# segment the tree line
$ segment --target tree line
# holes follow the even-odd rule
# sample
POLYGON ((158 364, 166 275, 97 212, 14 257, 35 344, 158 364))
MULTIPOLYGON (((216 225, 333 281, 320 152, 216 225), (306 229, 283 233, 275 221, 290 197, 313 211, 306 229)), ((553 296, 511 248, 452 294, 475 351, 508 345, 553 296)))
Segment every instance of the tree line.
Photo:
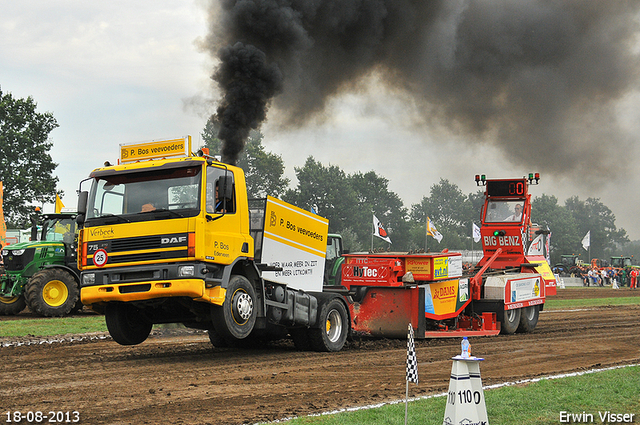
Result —
MULTIPOLYGON (((472 241, 472 223, 480 224, 480 214, 484 199, 484 189, 465 195, 457 185, 444 178, 433 184, 421 201, 407 208, 398 195, 388 188, 389 180, 372 171, 348 174, 335 165, 326 165, 309 156, 302 167, 294 167, 297 183, 294 188, 284 174, 284 163, 280 156, 265 151, 262 145, 263 135, 257 131, 252 131, 238 163, 246 172, 249 197, 275 196, 307 210, 313 210, 329 220, 329 232, 342 234, 347 249, 354 251, 366 251, 372 247, 377 250, 414 251, 425 249, 431 251, 481 249, 480 244, 472 241), (392 240, 391 245, 381 239, 373 238, 373 214, 383 223, 392 240), (440 243, 426 235, 426 222, 428 216, 443 236, 440 243)), ((558 263, 562 254, 581 254, 580 259, 601 258, 606 259, 612 255, 632 255, 640 259, 640 246, 630 242, 625 230, 615 226, 615 214, 597 198, 589 198, 584 201, 575 196, 567 199, 562 206, 555 196, 544 194, 532 200, 532 221, 551 231, 551 263, 558 263), (590 231, 590 251, 583 250, 582 239, 590 231)), ((203 133, 203 139, 212 152, 220 152, 221 141, 216 138, 216 123, 210 120, 203 133)))
MULTIPOLYGON (((433 184, 420 202, 407 208, 398 195, 389 189, 389 180, 371 171, 348 174, 335 165, 326 165, 309 156, 302 167, 294 167, 297 182, 294 188, 284 174, 285 167, 281 156, 264 151, 263 134, 252 130, 237 164, 245 170, 249 197, 276 196, 307 210, 313 210, 329 220, 329 231, 343 235, 346 247, 352 251, 364 251, 371 248, 396 251, 439 250, 446 248, 453 250, 480 249, 479 244, 472 243, 472 223, 479 224, 484 191, 465 194, 456 185, 445 179, 433 184), (392 245, 373 236, 373 214, 380 220, 391 237, 392 245), (426 235, 426 220, 428 216, 443 236, 441 243, 426 235)), ((34 204, 54 203, 58 178, 54 173, 56 166, 49 153, 52 145, 48 134, 59 125, 51 113, 38 113, 33 98, 18 99, 0 90, 0 178, 4 183, 4 212, 8 227, 27 228, 34 204)), ((551 249, 552 263, 558 262, 561 254, 584 254, 580 257, 586 260, 589 255, 583 250, 581 242, 585 234, 590 231, 591 241, 590 258, 607 258, 611 255, 632 255, 640 259, 640 242, 630 243, 626 231, 616 227, 613 212, 596 197, 584 201, 576 197, 568 198, 562 206, 556 197, 544 194, 533 199, 532 221, 551 230, 551 249)), ((222 143, 217 137, 218 131, 217 123, 209 119, 202 133, 203 142, 213 153, 221 151, 222 143)))

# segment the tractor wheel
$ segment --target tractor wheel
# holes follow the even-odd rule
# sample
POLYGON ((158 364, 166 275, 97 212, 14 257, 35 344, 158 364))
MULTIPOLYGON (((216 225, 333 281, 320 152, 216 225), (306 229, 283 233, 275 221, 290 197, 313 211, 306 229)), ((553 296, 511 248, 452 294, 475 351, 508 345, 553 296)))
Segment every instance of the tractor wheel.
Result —
POLYGON ((83 309, 84 305, 81 301, 80 297, 79 296, 78 300, 75 305, 70 312, 70 314, 75 314, 79 312, 79 311, 83 309))
POLYGON ((216 306, 212 307, 212 318, 215 329, 223 338, 240 340, 246 338, 250 334, 254 327, 256 320, 256 298, 255 291, 248 279, 240 275, 233 275, 230 280, 227 288, 224 302, 222 306, 216 306))
POLYGON ((113 303, 108 303, 105 310, 105 319, 108 331, 114 340, 121 345, 136 345, 145 341, 151 332, 152 324, 143 317, 135 306, 127 304, 113 303))
POLYGON ((318 320, 320 324, 320 328, 310 328, 308 331, 309 341, 312 349, 316 351, 334 352, 342 349, 347 339, 349 327, 349 317, 345 306, 343 302, 336 298, 332 298, 321 306, 318 316, 318 320))
POLYGON ((522 333, 528 333, 532 332, 535 328, 537 324, 539 316, 539 307, 535 305, 521 309, 521 313, 520 320, 517 332, 522 333))
POLYGON ((62 269, 44 269, 34 274, 25 286, 26 302, 30 309, 35 313, 43 316, 54 317, 61 317, 69 314, 75 306, 79 298, 79 287, 74 277, 68 272, 62 269))
POLYGON ((15 315, 19 313, 26 307, 26 303, 24 295, 17 296, 9 297, 4 297, 0 296, 0 315, 15 315))
POLYGON ((521 309, 514 309, 510 310, 505 310, 503 316, 501 327, 501 334, 505 334, 509 335, 514 333, 517 329, 520 323, 521 313, 521 309))

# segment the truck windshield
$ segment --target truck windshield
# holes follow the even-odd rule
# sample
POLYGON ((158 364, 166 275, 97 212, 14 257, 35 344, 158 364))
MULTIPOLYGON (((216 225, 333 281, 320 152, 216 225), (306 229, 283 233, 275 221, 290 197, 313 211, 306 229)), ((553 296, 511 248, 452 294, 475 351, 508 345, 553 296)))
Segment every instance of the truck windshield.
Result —
POLYGON ((503 223, 505 222, 520 223, 522 219, 522 215, 524 200, 488 200, 484 221, 489 223, 492 222, 499 222, 503 223))
POLYGON ((188 167, 157 171, 144 171, 137 173, 115 173, 111 175, 103 175, 94 179, 89 196, 87 208, 87 220, 92 220, 94 225, 109 224, 114 220, 120 222, 142 221, 195 216, 199 213, 201 180, 201 167, 188 167))

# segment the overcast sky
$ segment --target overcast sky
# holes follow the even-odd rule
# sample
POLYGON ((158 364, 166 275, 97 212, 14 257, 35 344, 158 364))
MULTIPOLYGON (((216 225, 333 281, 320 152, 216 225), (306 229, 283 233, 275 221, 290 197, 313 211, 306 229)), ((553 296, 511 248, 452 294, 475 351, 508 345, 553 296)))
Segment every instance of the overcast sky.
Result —
MULTIPOLYGON (((120 144, 154 139, 192 135, 196 149, 200 143, 200 135, 218 95, 210 78, 215 65, 209 55, 198 49, 198 41, 207 36, 207 14, 203 5, 196 1, 159 0, 152 2, 111 1, 107 2, 26 0, 21 2, 4 2, 0 17, 0 88, 18 98, 32 96, 37 103, 39 112, 51 112, 60 126, 51 133, 53 160, 59 164, 55 172, 60 179, 58 189, 64 191, 63 203, 68 207, 75 207, 78 183, 107 160, 116 162, 120 144)), ((272 110, 262 129, 265 149, 283 157, 288 177, 295 183, 294 167, 301 167, 309 155, 326 165, 336 165, 348 173, 374 171, 390 181, 389 187, 403 199, 407 207, 419 202, 442 177, 456 183, 465 194, 477 191, 473 175, 482 174, 496 178, 520 177, 539 170, 505 157, 501 151, 489 144, 464 144, 461 136, 445 128, 431 128, 417 124, 417 111, 408 95, 384 88, 374 76, 365 81, 358 93, 345 93, 331 100, 322 118, 301 129, 292 130, 276 125, 278 110, 272 110)), ((635 137, 627 150, 616 153, 621 164, 634 164, 625 175, 610 181, 587 179, 591 169, 561 177, 543 174, 539 185, 531 190, 533 196, 555 195, 562 204, 568 196, 600 198, 615 214, 617 226, 626 229, 631 239, 640 239, 640 230, 636 218, 640 209, 640 155, 635 137)), ((616 105, 616 118, 625 129, 639 137, 638 91, 626 93, 616 105)), ((541 167, 555 152, 540 149, 537 160, 541 167)), ((53 205, 46 205, 45 211, 53 211, 53 205)))

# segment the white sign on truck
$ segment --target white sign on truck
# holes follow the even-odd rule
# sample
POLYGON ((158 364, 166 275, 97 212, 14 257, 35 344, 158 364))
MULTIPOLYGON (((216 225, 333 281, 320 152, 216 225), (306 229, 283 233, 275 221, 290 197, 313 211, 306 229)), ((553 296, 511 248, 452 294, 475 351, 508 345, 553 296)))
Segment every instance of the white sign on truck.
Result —
POLYGON ((270 266, 282 268, 282 271, 263 271, 263 277, 268 280, 286 284, 293 289, 299 289, 307 291, 322 291, 328 229, 328 220, 314 214, 272 197, 268 197, 265 216, 262 261, 270 266))

